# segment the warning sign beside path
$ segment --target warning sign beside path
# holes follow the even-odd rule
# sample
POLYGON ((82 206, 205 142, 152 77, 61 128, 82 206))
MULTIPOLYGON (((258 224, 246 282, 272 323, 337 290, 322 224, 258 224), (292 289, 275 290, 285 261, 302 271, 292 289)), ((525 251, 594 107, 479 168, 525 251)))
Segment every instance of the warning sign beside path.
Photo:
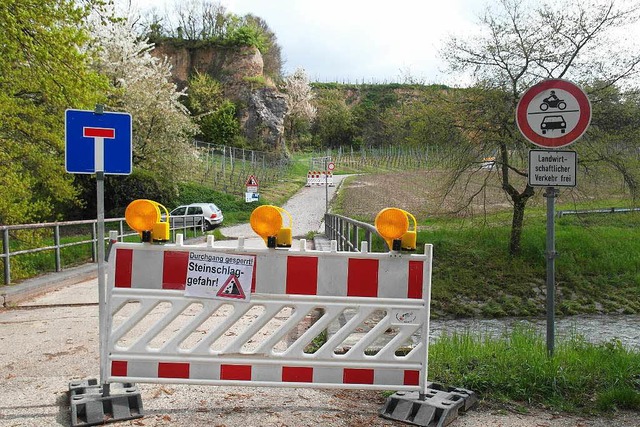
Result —
POLYGON ((250 174, 246 181, 245 185, 248 187, 250 186, 254 186, 256 187, 258 186, 258 182, 255 176, 250 174))
POLYGON ((230 299, 249 301, 255 261, 255 256, 218 253, 214 254, 206 252, 189 252, 189 258, 185 290, 185 296, 220 299, 230 299))

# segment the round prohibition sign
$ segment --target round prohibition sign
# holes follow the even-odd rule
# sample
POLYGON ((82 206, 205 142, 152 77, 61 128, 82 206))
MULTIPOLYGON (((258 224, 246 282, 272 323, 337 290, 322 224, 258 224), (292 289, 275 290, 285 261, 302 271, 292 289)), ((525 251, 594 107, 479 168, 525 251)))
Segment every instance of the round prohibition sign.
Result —
POLYGON ((516 109, 516 122, 519 129, 525 138, 536 145, 545 148, 560 148, 571 144, 581 137, 589 126, 591 118, 591 105, 585 92, 579 87, 573 83, 562 79, 551 79, 542 81, 528 89, 521 98, 516 109))
POLYGON ((329 162, 327 166, 327 168, 329 171, 333 171, 335 168, 335 164, 333 162, 329 162))

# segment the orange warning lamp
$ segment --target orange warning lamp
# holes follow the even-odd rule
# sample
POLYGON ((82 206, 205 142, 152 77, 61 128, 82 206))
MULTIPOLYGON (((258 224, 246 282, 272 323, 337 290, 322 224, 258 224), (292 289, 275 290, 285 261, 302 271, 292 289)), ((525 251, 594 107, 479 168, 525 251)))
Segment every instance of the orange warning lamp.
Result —
POLYGON ((401 249, 402 245, 402 239, 409 229, 409 219, 406 211, 396 208, 386 208, 379 212, 375 219, 374 224, 377 230, 387 243, 390 249, 396 251, 401 249))
POLYGON ((268 247, 290 247, 292 243, 292 235, 291 231, 292 217, 287 211, 279 207, 268 205, 264 205, 256 208, 252 213, 250 219, 250 224, 253 230, 264 240, 268 247), (283 222, 282 213, 286 214, 289 219, 289 227, 283 227, 283 222))
POLYGON ((139 199, 130 203, 125 210, 125 218, 128 225, 140 234, 143 242, 165 242, 169 240, 170 233, 169 230, 169 214, 166 208, 162 205, 154 201, 145 199, 139 199), (166 217, 164 223, 161 219, 160 207, 165 211, 166 217))
POLYGON ((282 226, 282 217, 280 212, 277 207, 270 205, 263 205, 255 208, 250 217, 250 225, 254 232, 263 238, 268 247, 276 247, 277 236, 282 226))

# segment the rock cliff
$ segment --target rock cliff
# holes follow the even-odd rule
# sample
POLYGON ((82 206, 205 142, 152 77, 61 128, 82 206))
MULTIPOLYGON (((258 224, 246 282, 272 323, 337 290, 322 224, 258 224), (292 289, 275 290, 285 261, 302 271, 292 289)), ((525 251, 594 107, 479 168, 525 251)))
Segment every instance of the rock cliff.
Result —
POLYGON ((285 97, 274 87, 255 83, 265 81, 263 73, 263 60, 259 50, 253 47, 234 47, 207 45, 190 46, 173 42, 156 43, 152 54, 157 57, 167 57, 172 66, 173 81, 181 88, 187 86, 189 77, 196 72, 208 74, 223 84, 225 96, 233 101, 238 106, 238 116, 244 136, 253 141, 258 141, 271 148, 280 147, 283 142, 284 120, 287 110, 285 97))

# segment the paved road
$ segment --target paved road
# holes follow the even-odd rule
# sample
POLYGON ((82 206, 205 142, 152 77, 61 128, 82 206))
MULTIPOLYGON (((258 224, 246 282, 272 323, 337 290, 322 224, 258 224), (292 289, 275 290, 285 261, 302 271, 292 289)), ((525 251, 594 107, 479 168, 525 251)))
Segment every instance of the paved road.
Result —
MULTIPOLYGON (((305 238, 309 232, 318 233, 324 233, 323 219, 325 211, 327 194, 330 202, 346 175, 336 175, 334 179, 335 186, 331 187, 304 187, 285 203, 282 208, 289 212, 293 219, 292 230, 292 234, 296 239, 305 238)), ((254 238, 255 234, 248 223, 239 225, 220 228, 221 233, 227 237, 236 238, 241 237, 250 238, 254 238)))
MULTIPOLYGON (((70 425, 66 390, 71 380, 99 377, 97 279, 55 291, 23 303, 17 308, 0 310, 0 417, 0 426, 47 426, 70 425)), ((143 426, 305 426, 392 425, 377 419, 377 410, 382 402, 376 395, 353 392, 301 389, 140 384, 146 416, 143 420, 124 422, 120 425, 143 426)))

